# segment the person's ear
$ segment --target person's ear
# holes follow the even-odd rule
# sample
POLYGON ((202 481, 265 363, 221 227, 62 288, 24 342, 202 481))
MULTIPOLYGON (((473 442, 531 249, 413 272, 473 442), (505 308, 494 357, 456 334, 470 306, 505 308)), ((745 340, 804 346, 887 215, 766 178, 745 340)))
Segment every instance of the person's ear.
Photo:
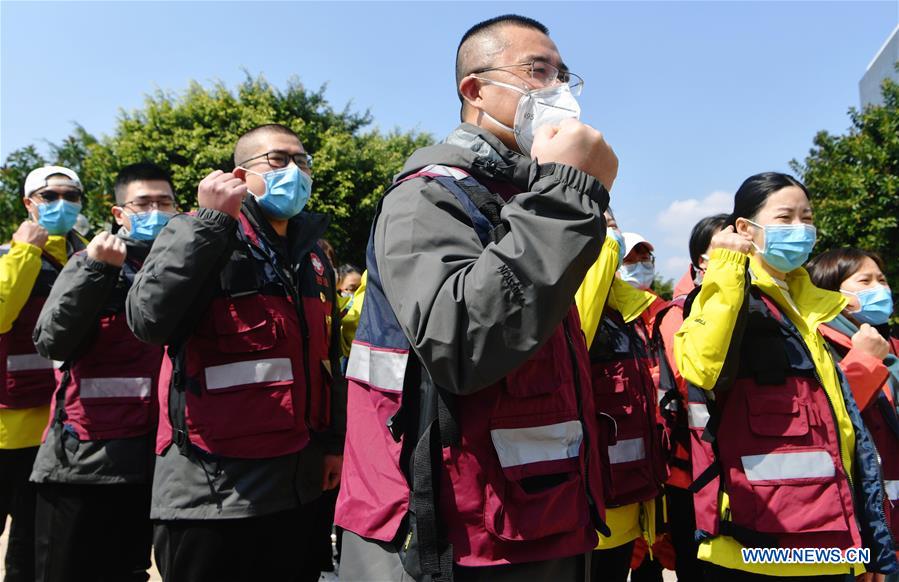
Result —
POLYGON ((22 200, 30 219, 31 218, 34 219, 38 215, 37 206, 36 202, 30 197, 23 197, 22 200))
POLYGON ((747 240, 753 240, 755 235, 755 227, 746 219, 741 217, 736 219, 734 227, 737 234, 738 234, 747 240))
POLYGON ((129 227, 126 223, 125 213, 121 207, 115 205, 111 207, 111 212, 117 224, 123 227, 129 227))
POLYGON ((237 167, 232 172, 235 177, 245 182, 246 182, 247 169, 241 167, 237 167))
POLYGON ((459 85, 459 91, 463 98, 469 105, 478 109, 483 109, 483 97, 481 93, 481 89, 482 85, 481 81, 473 76, 469 75, 462 79, 459 85))

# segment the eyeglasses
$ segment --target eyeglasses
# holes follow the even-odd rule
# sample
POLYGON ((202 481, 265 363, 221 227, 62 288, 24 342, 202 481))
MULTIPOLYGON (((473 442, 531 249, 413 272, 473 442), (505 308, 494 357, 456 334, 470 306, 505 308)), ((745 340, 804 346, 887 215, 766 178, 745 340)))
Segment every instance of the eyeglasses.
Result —
POLYGON ((49 190, 44 190, 42 191, 33 193, 32 195, 39 195, 45 202, 50 203, 56 202, 60 197, 69 202, 76 203, 80 203, 82 198, 82 192, 75 190, 67 190, 63 191, 49 190))
POLYGON ((274 169, 281 169, 287 167, 291 160, 297 165, 299 169, 307 173, 311 170, 313 162, 313 156, 305 152, 294 154, 290 154, 284 151, 274 150, 248 159, 238 164, 238 166, 243 166, 248 162, 262 158, 265 158, 267 163, 274 169))
POLYGON ((166 212, 176 212, 177 206, 174 200, 170 198, 166 198, 161 200, 146 200, 130 201, 124 204, 123 207, 131 207, 139 212, 145 212, 151 210, 151 208, 166 212))
POLYGON ((536 59, 529 62, 511 65, 492 67, 472 71, 472 75, 497 70, 503 70, 517 68, 523 68, 527 70, 531 79, 541 86, 546 87, 554 84, 557 82, 567 84, 571 92, 574 96, 578 96, 582 92, 584 83, 583 79, 579 76, 567 70, 561 70, 557 67, 543 60, 536 59))

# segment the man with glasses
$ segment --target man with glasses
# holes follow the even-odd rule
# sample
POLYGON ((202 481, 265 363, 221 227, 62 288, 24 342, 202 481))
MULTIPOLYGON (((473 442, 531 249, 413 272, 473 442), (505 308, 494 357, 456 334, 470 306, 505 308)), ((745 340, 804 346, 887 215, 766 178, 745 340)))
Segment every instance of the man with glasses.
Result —
POLYGON ((162 168, 150 163, 137 163, 123 168, 116 177, 113 219, 120 227, 116 235, 101 232, 65 266, 47 298, 34 329, 34 343, 41 355, 62 362, 51 407, 50 423, 34 464, 31 480, 36 483, 36 579, 46 582, 74 580, 146 581, 150 563, 151 529, 149 510, 157 416, 156 390, 163 353, 162 347, 148 346, 135 337, 127 326, 124 309, 126 295, 157 234, 176 210, 172 180, 162 168))
POLYGON ((608 532, 603 521, 602 455, 607 435, 600 430, 589 377, 589 359, 573 301, 576 290, 600 251, 606 231, 603 215, 617 171, 617 158, 598 131, 580 122, 577 98, 584 82, 568 70, 546 28, 530 18, 508 15, 482 22, 465 33, 457 50, 456 77, 462 123, 443 143, 415 152, 380 205, 368 249, 366 297, 346 373, 349 382, 346 458, 335 523, 345 529, 340 580, 564 580, 584 579, 584 559, 597 543, 596 529, 608 532))
POLYGON ((28 217, 13 235, 11 244, 0 247, 0 534, 4 529, 8 515, 13 517, 6 558, 6 581, 34 580, 34 490, 27 483, 49 412, 48 408, 55 383, 52 361, 36 353, 31 334, 42 306, 60 270, 74 252, 84 248, 85 241, 72 228, 81 208, 83 189, 77 174, 68 168, 47 165, 29 172, 23 186, 23 201, 28 217))
POLYGON ((326 216, 303 211, 312 189, 311 158, 294 132, 284 125, 270 124, 252 129, 237 139, 233 172, 213 171, 198 185, 198 212, 174 216, 157 239, 128 296, 126 308, 131 329, 142 340, 167 347, 159 387, 159 424, 151 506, 156 560, 164 580, 297 580, 303 569, 315 498, 339 483, 343 442, 344 388, 339 365, 339 324, 333 270, 318 243, 328 224, 326 216))

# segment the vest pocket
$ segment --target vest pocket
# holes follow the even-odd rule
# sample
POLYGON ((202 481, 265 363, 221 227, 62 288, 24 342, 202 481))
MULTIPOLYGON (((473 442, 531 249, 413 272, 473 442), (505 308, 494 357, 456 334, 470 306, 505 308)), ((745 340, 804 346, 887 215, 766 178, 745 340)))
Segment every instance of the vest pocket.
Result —
POLYGON ((495 428, 490 431, 500 468, 487 471, 485 511, 485 528, 493 535, 506 541, 531 541, 588 527, 589 517, 585 483, 580 472, 583 431, 580 421, 573 420, 547 425, 516 428, 495 428))
POLYGON ((187 416, 189 425, 208 438, 220 440, 293 429, 296 423, 292 389, 295 381, 293 360, 288 349, 279 347, 280 336, 278 324, 267 312, 256 295, 229 299, 213 319, 214 337, 196 337, 188 366, 189 374, 198 379, 203 389, 199 396, 194 396, 188 389, 187 416))
POLYGON ((844 503, 840 494, 835 463, 830 453, 823 448, 803 447, 776 450, 767 453, 741 456, 745 484, 742 479, 732 482, 729 491, 731 497, 734 522, 761 532, 776 534, 793 534, 819 532, 844 532, 850 529, 843 507, 844 503))
POLYGON ((746 390, 750 429, 756 435, 766 437, 803 437, 809 433, 809 423, 808 408, 798 391, 798 386, 788 384, 774 388, 755 388, 746 390))

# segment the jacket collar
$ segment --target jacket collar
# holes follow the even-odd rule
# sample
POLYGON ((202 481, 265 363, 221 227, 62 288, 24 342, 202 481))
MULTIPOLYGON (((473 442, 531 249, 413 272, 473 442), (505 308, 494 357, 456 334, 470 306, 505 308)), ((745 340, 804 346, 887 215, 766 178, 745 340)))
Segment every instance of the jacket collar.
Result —
POLYGON ((794 321, 799 320, 803 322, 808 330, 816 330, 820 324, 831 321, 840 314, 849 300, 840 293, 818 288, 811 281, 808 273, 804 268, 800 267, 787 274, 785 279, 791 299, 800 312, 796 314, 789 301, 773 278, 763 267, 758 256, 752 256, 750 264, 751 275, 753 279, 752 283, 777 303, 794 321))
POLYGON ((642 290, 638 289, 616 277, 614 277, 609 294, 608 306, 620 313, 626 323, 633 321, 655 302, 658 296, 650 291, 642 290))
POLYGON ((694 275, 692 265, 678 282, 673 291, 673 297, 678 297, 684 295, 688 295, 696 286, 694 280, 694 275))
MULTIPOLYGON (((324 234, 329 223, 329 218, 323 214, 302 211, 288 221, 287 238, 292 257, 287 258, 289 262, 300 261, 317 243, 324 234)), ((245 215, 256 232, 257 236, 271 249, 277 254, 282 254, 282 245, 277 242, 280 238, 273 228, 252 196, 248 196, 243 203, 241 211, 245 215)))
POLYGON ((484 129, 464 122, 452 132, 442 143, 417 150, 407 161, 397 179, 412 174, 429 165, 436 164, 458 167, 472 174, 476 179, 495 180, 510 182, 522 191, 528 191, 532 176, 536 171, 536 165, 530 158, 508 148, 495 135, 484 129))

